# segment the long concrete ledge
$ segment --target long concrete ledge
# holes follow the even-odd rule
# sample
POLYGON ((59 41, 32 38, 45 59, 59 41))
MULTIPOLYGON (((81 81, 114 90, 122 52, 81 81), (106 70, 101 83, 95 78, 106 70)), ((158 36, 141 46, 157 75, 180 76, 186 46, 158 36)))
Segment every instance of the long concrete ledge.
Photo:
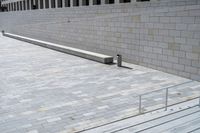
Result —
POLYGON ((26 37, 17 35, 15 34, 7 33, 3 33, 3 35, 9 37, 23 41, 38 45, 44 47, 55 50, 69 54, 75 55, 80 57, 92 60, 106 64, 110 64, 113 63, 113 57, 111 56, 101 54, 88 51, 75 48, 65 46, 52 43, 39 40, 26 37))

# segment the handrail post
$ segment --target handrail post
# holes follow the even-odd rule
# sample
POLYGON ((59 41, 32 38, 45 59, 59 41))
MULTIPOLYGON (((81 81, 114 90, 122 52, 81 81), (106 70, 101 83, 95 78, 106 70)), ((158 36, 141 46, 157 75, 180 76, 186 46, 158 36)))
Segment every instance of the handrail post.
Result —
POLYGON ((200 96, 199 98, 199 108, 200 106, 200 96))
POLYGON ((166 92, 165 103, 165 111, 167 111, 168 103, 168 88, 166 88, 166 92))
POLYGON ((141 114, 142 113, 141 108, 141 101, 142 97, 143 96, 139 95, 139 114, 141 114))

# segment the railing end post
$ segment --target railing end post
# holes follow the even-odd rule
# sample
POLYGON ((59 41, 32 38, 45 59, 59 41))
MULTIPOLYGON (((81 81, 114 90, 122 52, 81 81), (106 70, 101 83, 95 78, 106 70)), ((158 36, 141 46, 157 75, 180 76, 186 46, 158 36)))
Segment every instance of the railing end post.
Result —
POLYGON ((167 111, 168 105, 168 88, 166 88, 166 96, 165 107, 165 111, 167 111))
POLYGON ((141 107, 141 103, 142 95, 139 95, 139 114, 143 113, 142 112, 141 107))
POLYGON ((199 108, 200 106, 200 96, 199 98, 199 108))

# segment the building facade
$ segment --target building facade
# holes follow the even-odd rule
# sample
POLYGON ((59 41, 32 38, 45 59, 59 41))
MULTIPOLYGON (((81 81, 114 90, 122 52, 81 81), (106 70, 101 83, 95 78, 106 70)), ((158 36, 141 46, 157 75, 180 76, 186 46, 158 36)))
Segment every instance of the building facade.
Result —
MULTIPOLYGON (((56 8, 62 8, 66 7, 83 6, 96 5, 107 4, 112 4, 125 3, 136 2, 150 1, 150 0, 2 0, 2 7, 6 7, 7 9, 7 11, 12 11, 29 10, 39 9, 56 8)), ((152 0, 151 1, 155 1, 156 0, 152 0)))

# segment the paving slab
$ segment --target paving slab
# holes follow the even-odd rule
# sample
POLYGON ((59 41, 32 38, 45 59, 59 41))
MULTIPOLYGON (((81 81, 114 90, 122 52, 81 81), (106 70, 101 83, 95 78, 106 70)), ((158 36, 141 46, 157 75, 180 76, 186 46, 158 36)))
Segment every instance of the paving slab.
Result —
MULTIPOLYGON (((123 63, 124 67, 118 67, 115 65, 107 65, 48 49, 28 43, 5 37, 0 36, 0 119, 0 128, 1 132, 6 133, 70 133, 93 127, 124 118, 137 114, 132 110, 137 110, 138 106, 138 95, 155 90, 179 84, 181 86, 198 92, 200 86, 199 82, 194 81, 173 75, 165 73, 133 64, 123 63)), ((159 101, 160 96, 156 96, 156 101, 159 101)), ((186 91, 184 95, 187 96, 186 91)))

